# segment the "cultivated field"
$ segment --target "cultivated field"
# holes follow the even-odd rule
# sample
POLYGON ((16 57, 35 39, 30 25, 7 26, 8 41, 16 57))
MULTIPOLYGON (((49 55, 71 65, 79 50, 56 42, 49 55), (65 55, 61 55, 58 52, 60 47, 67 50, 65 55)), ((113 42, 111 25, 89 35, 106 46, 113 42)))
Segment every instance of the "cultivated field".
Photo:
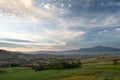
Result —
POLYGON ((84 66, 81 68, 66 69, 60 70, 48 70, 38 71, 36 72, 29 67, 20 67, 4 68, 0 68, 0 70, 5 71, 7 72, 1 72, 0 75, 0 80, 120 80, 120 65, 95 65, 97 66, 93 65, 87 65, 85 66, 84 66))

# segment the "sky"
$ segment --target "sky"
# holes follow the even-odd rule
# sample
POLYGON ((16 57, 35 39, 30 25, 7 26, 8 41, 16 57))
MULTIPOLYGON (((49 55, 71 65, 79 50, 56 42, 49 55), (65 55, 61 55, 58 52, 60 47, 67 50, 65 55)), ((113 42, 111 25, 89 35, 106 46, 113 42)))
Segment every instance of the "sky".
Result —
POLYGON ((120 0, 0 0, 0 49, 4 49, 14 51, 36 51, 40 50, 51 51, 57 51, 66 50, 77 49, 96 46, 98 45, 105 46, 120 48, 120 0))

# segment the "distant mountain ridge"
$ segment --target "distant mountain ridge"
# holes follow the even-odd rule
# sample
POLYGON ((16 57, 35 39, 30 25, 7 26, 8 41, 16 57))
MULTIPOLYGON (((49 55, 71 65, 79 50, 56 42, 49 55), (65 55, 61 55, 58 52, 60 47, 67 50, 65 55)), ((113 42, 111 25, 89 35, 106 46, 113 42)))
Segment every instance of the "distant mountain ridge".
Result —
POLYGON ((82 52, 115 52, 120 51, 120 49, 111 47, 98 46, 91 48, 83 48, 78 51, 82 52))
POLYGON ((24 64, 35 63, 39 62, 38 63, 51 61, 62 60, 78 59, 89 58, 93 56, 93 57, 95 56, 102 55, 102 56, 106 54, 109 55, 120 55, 120 49, 111 47, 97 46, 96 47, 88 48, 84 48, 76 50, 59 51, 39 51, 24 53, 23 54, 19 52, 16 52, 4 50, 0 49, 0 66, 4 65, 4 64, 8 65, 7 64, 11 63, 24 64))
POLYGON ((29 53, 32 54, 89 54, 87 55, 94 54, 107 54, 105 53, 110 54, 108 53, 112 54, 116 53, 120 53, 120 49, 118 48, 109 47, 101 46, 95 46, 97 47, 87 48, 83 48, 75 50, 71 50, 61 51, 38 51, 28 52, 29 55, 29 53))
POLYGON ((21 54, 21 52, 17 52, 4 50, 5 49, 0 49, 0 54, 21 54))
POLYGON ((2 49, 0 49, 0 54, 5 53, 7 53, 7 51, 2 49))
MULTIPOLYGON (((120 53, 120 49, 118 48, 109 47, 101 46, 95 46, 97 47, 87 48, 82 48, 77 50, 73 50, 59 51, 38 51, 28 52, 24 54, 89 54, 87 55, 96 54, 107 54, 105 53, 110 54, 108 53, 112 54, 116 53, 120 53)), ((7 54, 11 53, 14 54, 12 53, 17 54, 22 54, 19 52, 14 52, 1 49, 0 50, 0 54, 4 54, 2 53, 7 54)))

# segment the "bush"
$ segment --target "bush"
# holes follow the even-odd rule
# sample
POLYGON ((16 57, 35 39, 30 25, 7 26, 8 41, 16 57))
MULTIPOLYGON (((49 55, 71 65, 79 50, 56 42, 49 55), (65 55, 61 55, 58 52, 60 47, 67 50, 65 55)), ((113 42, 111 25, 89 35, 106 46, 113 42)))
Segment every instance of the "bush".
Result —
POLYGON ((2 70, 0 70, 0 73, 6 73, 6 71, 2 70))
POLYGON ((113 61, 113 65, 118 65, 119 63, 118 64, 119 59, 114 59, 113 61))
POLYGON ((20 65, 16 63, 11 63, 10 66, 13 67, 19 67, 20 65))
POLYGON ((44 66, 46 65, 42 63, 38 66, 32 66, 32 69, 36 71, 46 70, 47 68, 47 66, 44 66))
POLYGON ((48 65, 48 69, 64 69, 64 63, 62 62, 54 62, 56 63, 52 63, 48 65))
POLYGON ((73 62, 67 62, 63 61, 61 62, 57 62, 46 64, 41 63, 39 66, 33 66, 32 69, 35 69, 33 70, 38 71, 50 69, 65 69, 74 68, 81 67, 82 63, 81 65, 81 62, 77 61, 75 62, 71 61, 73 62))

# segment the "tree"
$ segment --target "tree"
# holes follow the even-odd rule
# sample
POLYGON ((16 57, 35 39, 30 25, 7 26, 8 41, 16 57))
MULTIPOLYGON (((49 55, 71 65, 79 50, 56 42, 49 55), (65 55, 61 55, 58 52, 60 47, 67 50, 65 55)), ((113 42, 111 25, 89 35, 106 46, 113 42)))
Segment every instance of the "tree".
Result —
POLYGON ((57 62, 52 62, 48 64, 42 63, 38 66, 32 66, 32 70, 33 69, 36 71, 46 70, 51 69, 65 69, 74 68, 81 67, 82 63, 79 61, 74 61, 70 62, 66 61, 59 61, 57 62))
POLYGON ((114 59, 113 61, 113 65, 118 65, 119 63, 119 61, 118 63, 119 59, 114 59))

